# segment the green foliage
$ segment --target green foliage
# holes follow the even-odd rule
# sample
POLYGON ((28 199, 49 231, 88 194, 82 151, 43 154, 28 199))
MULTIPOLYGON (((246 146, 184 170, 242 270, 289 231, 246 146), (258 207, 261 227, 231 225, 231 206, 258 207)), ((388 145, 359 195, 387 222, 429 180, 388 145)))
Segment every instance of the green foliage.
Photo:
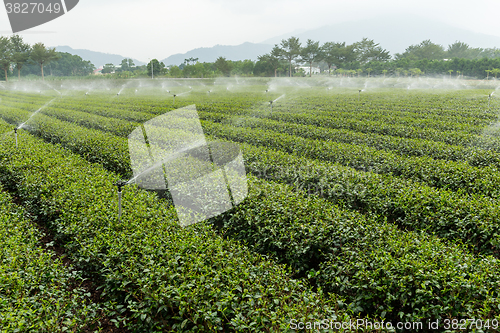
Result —
MULTIPOLYGON (((115 307, 129 327, 141 330, 165 329, 183 331, 250 330, 247 325, 256 325, 255 331, 264 330, 263 323, 274 322, 271 330, 285 330, 289 321, 303 311, 309 317, 335 313, 342 317, 346 312, 406 321, 464 318, 498 319, 499 297, 498 293, 500 240, 498 198, 499 157, 497 134, 484 135, 485 130, 497 117, 487 109, 486 91, 463 91, 443 94, 400 91, 363 93, 358 103, 358 90, 322 93, 285 88, 288 96, 275 105, 271 115, 267 100, 281 96, 276 92, 264 93, 261 85, 251 92, 215 92, 217 100, 200 90, 180 99, 179 106, 197 103, 204 130, 211 138, 241 142, 252 195, 234 209, 211 220, 212 228, 202 224, 180 230, 171 205, 133 187, 125 190, 123 222, 117 222, 113 182, 119 177, 101 168, 131 176, 125 136, 139 123, 173 109, 165 106, 165 97, 121 98, 110 101, 108 96, 62 98, 51 103, 28 123, 31 132, 50 142, 56 142, 98 165, 92 165, 68 152, 30 138, 25 131, 20 131, 20 154, 13 154, 12 135, 5 136, 4 156, 12 155, 0 172, 31 210, 46 219, 82 270, 98 272, 110 305, 115 307), (318 294, 310 292, 307 280, 319 289, 318 294), (270 257, 267 261, 255 253, 270 257)), ((19 124, 49 99, 34 93, 1 92, 0 116, 12 124, 19 124)))
POLYGON ((327 300, 319 290, 316 294, 308 289, 307 284, 290 278, 286 268, 251 252, 236 242, 218 237, 209 227, 202 224, 183 229, 178 226, 173 208, 153 195, 131 187, 124 192, 124 216, 120 222, 116 217, 116 195, 112 189, 117 176, 104 170, 101 166, 91 164, 65 150, 23 135, 22 154, 12 154, 13 147, 7 142, 0 147, 0 153, 10 153, 9 167, 0 171, 23 178, 17 185, 17 194, 33 213, 48 221, 49 227, 64 244, 71 258, 80 269, 95 272, 102 278, 99 282, 109 306, 119 318, 117 324, 140 331, 174 330, 179 331, 289 331, 290 319, 307 320, 326 318, 342 321, 350 319, 344 312, 336 310, 341 299, 331 294, 327 300))
POLYGON ((62 260, 54 258, 52 251, 43 249, 46 244, 38 245, 43 235, 33 224, 25 218, 26 212, 11 203, 12 197, 5 193, 0 186, 0 237, 2 244, 0 251, 0 325, 5 332, 53 332, 78 331, 97 326, 97 322, 100 318, 99 307, 90 301, 86 290, 82 287, 83 281, 82 275, 72 267, 63 264, 62 260))
POLYGON ((152 59, 147 65, 147 73, 149 77, 160 76, 164 74, 165 74, 165 64, 162 62, 160 62, 156 59, 152 59))
POLYGON ((44 79, 44 75, 43 66, 51 62, 60 58, 61 57, 55 50, 55 48, 49 48, 47 49, 43 43, 37 43, 33 45, 30 56, 31 60, 40 66, 41 71, 42 79, 44 79))
POLYGON ((224 57, 220 57, 215 61, 214 65, 217 71, 219 71, 222 75, 227 76, 229 76, 232 69, 232 63, 227 61, 224 57))

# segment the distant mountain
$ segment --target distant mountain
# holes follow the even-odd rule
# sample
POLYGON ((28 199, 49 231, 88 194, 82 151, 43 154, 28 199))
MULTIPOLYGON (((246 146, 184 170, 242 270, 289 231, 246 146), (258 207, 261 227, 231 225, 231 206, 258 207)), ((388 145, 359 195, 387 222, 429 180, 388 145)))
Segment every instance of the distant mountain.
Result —
MULTIPOLYGON (((57 46, 56 49, 57 52, 66 52, 71 54, 80 56, 83 60, 90 61, 97 68, 106 64, 111 63, 115 65, 120 65, 122 60, 129 57, 113 54, 92 51, 84 49, 73 49, 68 46, 57 46)), ((145 65, 145 63, 135 59, 133 59, 136 66, 145 65)))
POLYGON ((248 59, 256 61, 259 55, 263 55, 270 52, 273 46, 265 43, 259 44, 246 42, 240 45, 233 46, 225 45, 217 45, 213 47, 207 47, 194 49, 183 54, 174 54, 161 61, 166 65, 179 65, 183 63, 185 59, 191 58, 198 58, 198 62, 215 62, 217 58, 221 56, 227 58, 225 59, 235 61, 248 59))
POLYGON ((392 15, 344 23, 340 23, 298 33, 290 33, 268 39, 262 42, 264 44, 279 44, 282 39, 287 39, 292 36, 298 37, 304 43, 308 39, 322 42, 345 42, 348 44, 359 41, 364 37, 372 39, 383 48, 388 50, 392 55, 404 52, 407 47, 411 45, 418 44, 424 40, 430 39, 432 42, 443 45, 446 48, 457 40, 468 44, 472 47, 492 48, 496 47, 500 48, 500 37, 484 34, 472 32, 464 29, 454 27, 444 23, 421 17, 408 15, 392 15))

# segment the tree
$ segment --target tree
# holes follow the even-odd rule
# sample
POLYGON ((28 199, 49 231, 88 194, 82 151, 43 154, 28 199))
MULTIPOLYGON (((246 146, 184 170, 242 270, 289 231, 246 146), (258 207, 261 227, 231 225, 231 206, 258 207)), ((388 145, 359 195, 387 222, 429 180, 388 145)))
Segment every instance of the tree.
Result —
POLYGON ((270 53, 258 57, 258 61, 255 65, 254 70, 254 74, 258 74, 261 73, 266 72, 266 68, 268 67, 272 68, 275 77, 277 77, 277 70, 280 66, 280 62, 282 58, 281 55, 281 50, 277 44, 275 45, 270 53))
POLYGON ((367 38, 364 38, 359 42, 354 43, 353 46, 357 56, 357 60, 362 64, 365 64, 371 61, 386 61, 391 58, 389 52, 381 47, 379 44, 374 42, 374 41, 367 38))
POLYGON ((366 68, 365 71, 367 72, 367 76, 370 77, 370 73, 374 70, 371 68, 366 68))
POLYGON ((52 61, 56 60, 60 57, 55 50, 55 48, 51 48, 47 49, 43 43, 37 43, 33 46, 30 58, 31 60, 40 65, 41 70, 42 80, 44 80, 44 75, 43 66, 51 62, 52 61))
POLYGON ((456 41, 456 42, 448 46, 448 48, 446 52, 448 59, 455 58, 476 59, 480 59, 482 52, 483 54, 483 49, 479 48, 471 48, 468 44, 458 41, 456 41))
POLYGON ((321 48, 322 60, 326 62, 328 66, 330 73, 332 65, 336 65, 337 68, 340 68, 349 63, 356 61, 356 53, 353 45, 348 45, 346 46, 345 42, 341 43, 327 42, 321 48))
POLYGON ((397 59, 407 58, 411 60, 420 60, 424 59, 435 60, 441 60, 445 58, 446 54, 444 50, 443 46, 433 43, 429 40, 425 40, 417 45, 412 45, 407 48, 403 54, 396 54, 397 59))
POLYGON ((28 61, 30 57, 31 47, 27 44, 23 42, 23 38, 17 34, 10 37, 12 48, 12 62, 16 64, 16 67, 18 71, 18 79, 21 80, 21 70, 24 64, 28 61))
POLYGON ((154 77, 154 75, 160 75, 164 72, 165 66, 166 65, 162 62, 160 62, 156 59, 152 59, 147 65, 147 70, 148 76, 154 77))
POLYGON ((417 76, 417 77, 421 75, 422 73, 422 71, 418 68, 411 68, 410 70, 411 76, 417 76))
POLYGON ((241 61, 240 72, 245 75, 249 75, 253 74, 253 72, 255 64, 252 60, 248 59, 241 61))
POLYGON ((500 69, 498 68, 493 68, 491 71, 491 73, 495 75, 495 79, 496 79, 498 74, 500 74, 500 69))
POLYGON ((172 77, 179 78, 183 76, 183 71, 177 66, 172 66, 169 71, 169 75, 172 77))
POLYGON ((489 78, 489 74, 493 71, 489 69, 485 70, 485 71, 487 74, 487 79, 486 77, 487 81, 489 78))
POLYGON ((328 66, 329 75, 331 75, 331 68, 334 64, 338 67, 340 66, 339 55, 339 48, 337 43, 329 42, 327 42, 321 47, 322 59, 328 66))
POLYGON ((310 78, 312 75, 312 66, 313 62, 320 60, 322 56, 321 54, 321 50, 319 46, 319 42, 315 42, 310 39, 308 39, 305 47, 301 49, 300 56, 301 61, 307 62, 310 66, 310 78))
POLYGON ((120 66, 121 66, 119 71, 128 71, 132 72, 134 69, 135 65, 132 59, 127 59, 127 58, 122 60, 120 66))
POLYGON ((382 71, 384 78, 385 78, 388 71, 389 70, 386 69, 382 70, 382 71))
POLYGON ((451 69, 449 71, 448 69, 449 76, 450 74, 450 80, 451 78, 451 74, 455 71, 451 69))
POLYGON ((190 58, 184 59, 184 63, 187 65, 191 65, 192 62, 192 65, 196 64, 198 62, 199 58, 195 58, 191 57, 190 58))
POLYGON ((220 56, 215 62, 215 66, 216 70, 220 71, 223 75, 228 76, 230 76, 230 74, 232 67, 231 63, 227 61, 224 57, 220 56))
POLYGON ((84 61, 80 56, 67 53, 58 52, 60 58, 49 65, 54 75, 63 76, 83 76, 91 74, 96 67, 89 61, 84 61))
POLYGON ((289 63, 289 75, 291 78, 292 74, 292 61, 293 61, 299 57, 301 50, 301 45, 299 41, 299 38, 295 37, 291 37, 287 40, 282 40, 280 46, 280 52, 281 58, 288 61, 289 63))
POLYGON ((5 77, 5 81, 8 81, 8 71, 9 71, 12 60, 12 47, 10 39, 4 36, 0 37, 0 68, 4 69, 5 77))
POLYGON ((114 72, 115 70, 115 66, 111 63, 109 63, 104 65, 102 70, 102 74, 109 74, 114 72))

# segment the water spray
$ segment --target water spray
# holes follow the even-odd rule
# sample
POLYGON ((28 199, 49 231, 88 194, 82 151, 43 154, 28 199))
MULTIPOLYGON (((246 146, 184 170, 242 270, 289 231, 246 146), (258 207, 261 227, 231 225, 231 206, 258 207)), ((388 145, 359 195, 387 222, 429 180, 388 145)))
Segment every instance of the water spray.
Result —
POLYGON ((128 184, 128 182, 121 180, 115 184, 113 185, 117 186, 118 200, 118 221, 121 222, 122 208, 122 188, 128 184))

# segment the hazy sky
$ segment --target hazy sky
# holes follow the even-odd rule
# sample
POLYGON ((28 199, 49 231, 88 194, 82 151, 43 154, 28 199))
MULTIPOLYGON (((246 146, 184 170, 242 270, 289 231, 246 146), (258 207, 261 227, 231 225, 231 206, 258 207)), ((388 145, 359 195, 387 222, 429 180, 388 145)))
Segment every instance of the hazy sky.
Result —
MULTIPOLYGON (((228 45, 236 45, 246 42, 260 42, 269 38, 299 30, 312 29, 327 25, 348 21, 353 21, 390 14, 399 15, 417 15, 438 20, 458 27, 477 32, 500 36, 500 21, 497 16, 500 9, 500 0, 417 0, 328 0, 289 1, 281 0, 201 0, 179 1, 151 0, 80 0, 79 4, 64 16, 28 31, 20 33, 28 43, 42 42, 49 46, 58 46, 67 45, 76 49, 86 49, 132 57, 145 62, 150 58, 163 59, 175 53, 183 53, 198 47, 210 47, 217 44, 228 45)), ((11 30, 5 9, 0 8, 0 33, 7 36, 11 30)), ((395 27, 395 38, 397 38, 397 27, 395 27)))

